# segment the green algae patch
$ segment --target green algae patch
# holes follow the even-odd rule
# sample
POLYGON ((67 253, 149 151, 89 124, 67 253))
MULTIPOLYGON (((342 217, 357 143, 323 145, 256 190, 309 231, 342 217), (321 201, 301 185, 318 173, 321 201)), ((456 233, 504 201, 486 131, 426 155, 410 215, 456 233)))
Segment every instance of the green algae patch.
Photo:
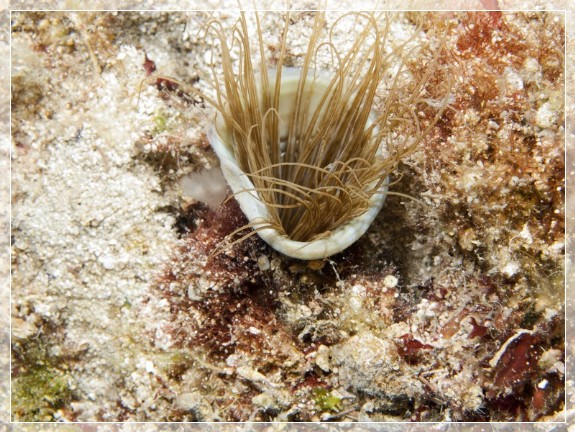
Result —
POLYGON ((74 379, 67 370, 68 366, 66 361, 60 356, 51 355, 49 345, 42 341, 27 340, 20 345, 14 345, 12 392, 12 421, 25 421, 29 422, 52 421, 59 419, 58 411, 67 408, 74 399, 74 379))

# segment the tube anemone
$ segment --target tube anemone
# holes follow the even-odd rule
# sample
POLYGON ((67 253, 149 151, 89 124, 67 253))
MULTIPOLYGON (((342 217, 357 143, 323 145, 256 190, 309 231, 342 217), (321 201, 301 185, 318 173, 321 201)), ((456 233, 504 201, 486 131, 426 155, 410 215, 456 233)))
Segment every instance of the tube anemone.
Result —
POLYGON ((306 54, 299 68, 284 68, 289 17, 285 21, 277 61, 273 68, 269 67, 259 17, 255 14, 260 65, 253 59, 247 20, 244 12, 232 31, 230 43, 223 28, 215 21, 210 24, 210 31, 221 47, 223 79, 212 73, 217 97, 208 100, 219 111, 208 137, 221 163, 223 173, 250 224, 237 230, 236 235, 245 229, 252 230, 236 241, 256 233, 276 250, 299 259, 324 258, 343 250, 363 235, 381 208, 387 192, 388 177, 401 159, 411 154, 435 123, 447 103, 446 96, 433 118, 422 131, 414 108, 421 102, 427 80, 437 66, 437 57, 430 60, 428 73, 418 81, 410 83, 410 92, 400 91, 400 83, 405 82, 405 60, 409 55, 414 37, 391 49, 386 50, 392 17, 359 12, 345 14, 334 22, 326 40, 322 40, 326 21, 324 12, 316 12, 306 54), (354 36, 350 49, 341 53, 333 39, 333 29, 350 15, 361 28, 354 36), (321 71, 316 64, 319 51, 326 49, 336 63, 332 72, 321 71), (378 93, 382 86, 389 88, 382 102, 378 93), (235 64, 232 47, 236 44, 239 53, 235 64))

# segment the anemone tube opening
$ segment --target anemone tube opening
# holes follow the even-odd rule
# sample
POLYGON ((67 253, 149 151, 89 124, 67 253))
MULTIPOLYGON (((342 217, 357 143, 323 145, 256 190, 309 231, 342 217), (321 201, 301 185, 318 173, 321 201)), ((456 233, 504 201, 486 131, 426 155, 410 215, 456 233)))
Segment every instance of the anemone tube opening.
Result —
POLYGON ((316 12, 306 53, 299 68, 284 68, 288 30, 289 13, 283 27, 278 59, 274 69, 268 65, 259 14, 255 13, 259 69, 255 68, 246 15, 242 12, 229 42, 221 25, 215 23, 209 27, 221 47, 223 80, 214 79, 217 98, 211 100, 218 113, 210 140, 223 165, 236 165, 223 171, 249 222, 262 221, 258 234, 269 243, 270 229, 288 241, 303 243, 324 239, 341 231, 347 236, 361 236, 377 212, 368 210, 382 205, 386 195, 390 174, 401 160, 413 152, 438 119, 447 104, 447 94, 432 121, 422 128, 414 109, 423 99, 426 84, 438 66, 438 53, 430 59, 427 73, 411 85, 411 92, 406 93, 401 87, 405 82, 406 59, 417 47, 411 46, 416 34, 387 52, 391 18, 386 14, 383 29, 373 14, 352 12, 339 17, 332 26, 326 41, 321 41, 326 22, 325 12, 316 12), (362 26, 348 51, 341 53, 333 42, 335 26, 352 15, 362 26), (322 72, 317 65, 318 52, 326 48, 335 60, 335 72, 322 72), (396 69, 392 75, 383 104, 374 111, 376 99, 380 98, 380 89, 394 64, 396 69), (398 144, 390 138, 394 133, 406 141, 398 144), (236 64, 232 52, 235 43, 238 54, 236 64), (355 221, 365 216, 370 218, 369 223, 355 221))

